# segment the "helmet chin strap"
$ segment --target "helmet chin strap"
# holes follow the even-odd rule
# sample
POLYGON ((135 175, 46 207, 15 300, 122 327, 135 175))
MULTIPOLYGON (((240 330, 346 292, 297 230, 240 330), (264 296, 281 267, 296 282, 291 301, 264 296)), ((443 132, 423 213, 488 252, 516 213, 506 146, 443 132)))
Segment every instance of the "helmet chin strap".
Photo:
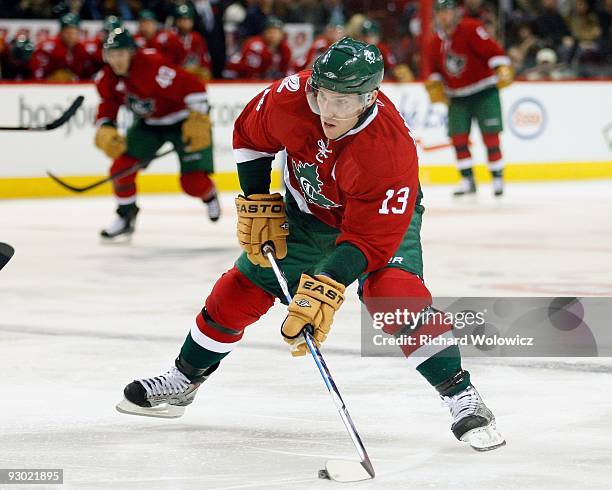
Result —
POLYGON ((371 115, 374 110, 375 105, 376 107, 376 102, 374 99, 374 101, 359 117, 355 125, 350 129, 354 129, 354 128, 359 126, 371 115))

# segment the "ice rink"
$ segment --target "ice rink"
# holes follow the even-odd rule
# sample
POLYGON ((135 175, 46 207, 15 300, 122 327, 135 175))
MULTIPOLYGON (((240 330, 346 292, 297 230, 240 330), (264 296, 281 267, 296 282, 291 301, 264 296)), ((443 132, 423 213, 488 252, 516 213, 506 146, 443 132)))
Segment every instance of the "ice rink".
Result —
MULTIPOLYGON (((0 201, 0 240, 14 245, 17 253, 0 275, 0 468, 64 468, 64 486, 46 488, 97 489, 330 489, 338 487, 400 489, 610 489, 612 473, 612 359, 556 360, 465 360, 464 365, 497 419, 508 446, 489 453, 478 453, 457 442, 450 431, 450 415, 424 380, 400 358, 361 358, 359 354, 359 304, 354 293, 338 313, 329 339, 322 349, 377 470, 376 480, 350 485, 316 479, 327 458, 354 458, 354 450, 311 358, 292 359, 278 333, 285 309, 279 305, 248 330, 242 343, 203 386, 182 419, 167 420, 121 415, 114 410, 125 384, 136 378, 162 374, 171 364, 215 279, 232 265, 239 252, 234 233, 233 195, 223 195, 225 215, 218 224, 209 223, 201 204, 184 196, 143 196, 137 231, 130 245, 101 245, 97 231, 111 220, 114 204, 111 198, 0 201)), ((597 182, 511 185, 503 199, 495 200, 485 185, 474 199, 452 200, 449 187, 425 187, 423 238, 426 282, 435 296, 612 296, 612 181, 597 182)))

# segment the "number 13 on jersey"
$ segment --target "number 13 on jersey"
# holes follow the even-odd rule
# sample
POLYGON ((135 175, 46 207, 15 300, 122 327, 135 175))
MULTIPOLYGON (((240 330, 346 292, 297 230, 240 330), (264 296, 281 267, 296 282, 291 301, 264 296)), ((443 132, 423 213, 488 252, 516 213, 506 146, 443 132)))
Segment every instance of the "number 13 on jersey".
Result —
POLYGON ((378 209, 379 214, 389 214, 390 212, 394 214, 402 214, 407 210, 409 191, 409 187, 403 187, 398 190, 392 189, 388 189, 386 192, 386 197, 383 201, 379 210, 378 209))

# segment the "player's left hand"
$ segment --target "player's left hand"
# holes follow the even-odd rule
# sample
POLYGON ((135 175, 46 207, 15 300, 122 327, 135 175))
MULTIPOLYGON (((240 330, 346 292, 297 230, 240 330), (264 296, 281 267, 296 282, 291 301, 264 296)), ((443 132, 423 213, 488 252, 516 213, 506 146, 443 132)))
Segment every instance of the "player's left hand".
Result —
POLYGON ((504 88, 510 85, 514 80, 514 70, 511 66, 507 65, 501 65, 496 67, 495 71, 498 78, 497 87, 500 89, 504 88))
POLYGON ((288 308, 288 315, 280 329, 285 341, 289 344, 292 356, 302 356, 306 354, 308 348, 301 332, 307 325, 311 325, 313 329, 313 336, 317 345, 325 341, 330 330, 334 315, 344 301, 345 286, 324 275, 311 276, 303 273, 300 279, 299 287, 288 308))
POLYGON ((203 149, 211 145, 211 122, 209 116, 198 112, 192 111, 182 125, 182 141, 188 145, 187 150, 191 152, 195 152, 203 149))

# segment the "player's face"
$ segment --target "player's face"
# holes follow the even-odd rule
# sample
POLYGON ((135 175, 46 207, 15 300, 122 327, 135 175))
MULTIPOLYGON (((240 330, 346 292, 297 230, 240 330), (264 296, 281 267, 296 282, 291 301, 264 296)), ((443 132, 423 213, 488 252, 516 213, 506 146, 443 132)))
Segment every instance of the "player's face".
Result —
POLYGON ((183 17, 185 18, 180 18, 176 20, 176 25, 179 31, 183 33, 187 33, 192 31, 194 23, 192 19, 187 17, 183 17))
POLYGON ((119 76, 123 76, 127 75, 130 66, 131 58, 131 52, 127 49, 113 49, 105 51, 105 60, 110 66, 114 73, 119 76))
POLYGON ((450 8, 448 9, 444 9, 437 11, 435 15, 436 21, 438 25, 442 30, 446 32, 450 31, 454 28, 456 17, 456 13, 454 9, 450 8))
POLYGON ((320 116, 322 127, 325 135, 330 139, 335 139, 343 135, 355 126, 360 116, 376 99, 377 91, 375 91, 370 94, 344 94, 324 89, 315 90, 310 83, 307 86, 307 98, 312 111, 320 116))
POLYGON ((67 26, 62 29, 61 33, 61 37, 63 41, 66 46, 71 47, 75 46, 77 44, 79 37, 79 32, 77 28, 72 26, 67 26))
POLYGON ((139 29, 141 34, 147 39, 149 39, 153 37, 157 31, 157 22, 153 20, 146 19, 139 22, 139 29))
POLYGON ((284 37, 284 32, 281 28, 272 27, 264 30, 263 36, 267 44, 272 47, 276 47, 280 44, 284 37))

